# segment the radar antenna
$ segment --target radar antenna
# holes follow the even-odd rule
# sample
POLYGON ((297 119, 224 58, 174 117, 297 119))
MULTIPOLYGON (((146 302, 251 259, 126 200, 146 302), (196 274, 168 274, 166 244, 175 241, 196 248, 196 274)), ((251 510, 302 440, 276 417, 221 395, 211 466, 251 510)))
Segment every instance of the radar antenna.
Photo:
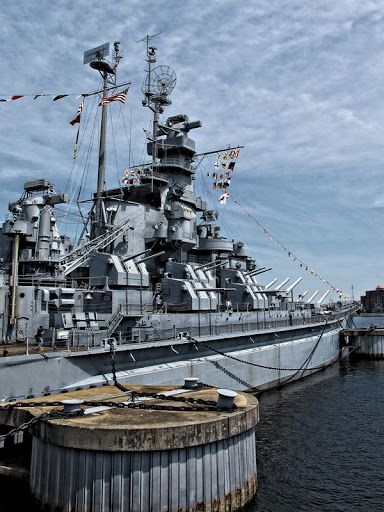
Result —
MULTIPOLYGON (((148 73, 143 84, 142 91, 145 95, 158 96, 165 97, 169 95, 173 90, 176 84, 176 75, 174 71, 169 66, 161 65, 154 68, 151 73, 150 79, 148 73)), ((169 100, 167 100, 167 105, 169 100)))
POLYGON ((152 68, 156 61, 156 47, 149 45, 149 41, 159 34, 150 36, 148 35, 140 41, 146 41, 146 60, 148 64, 146 77, 143 83, 142 90, 144 97, 142 104, 150 109, 153 113, 153 123, 152 136, 150 140, 152 147, 152 191, 153 189, 153 173, 154 169, 157 165, 157 144, 159 117, 164 111, 164 107, 170 105, 171 101, 168 97, 173 90, 176 84, 176 74, 172 68, 168 66, 162 65, 152 68))

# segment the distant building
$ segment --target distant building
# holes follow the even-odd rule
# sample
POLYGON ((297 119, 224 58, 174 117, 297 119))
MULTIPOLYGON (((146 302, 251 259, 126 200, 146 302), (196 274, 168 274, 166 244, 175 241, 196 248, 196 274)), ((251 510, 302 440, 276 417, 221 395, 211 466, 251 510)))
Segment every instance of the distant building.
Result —
POLYGON ((384 312, 384 284, 379 284, 375 290, 370 291, 366 291, 364 296, 361 297, 361 301, 365 312, 369 313, 384 312))

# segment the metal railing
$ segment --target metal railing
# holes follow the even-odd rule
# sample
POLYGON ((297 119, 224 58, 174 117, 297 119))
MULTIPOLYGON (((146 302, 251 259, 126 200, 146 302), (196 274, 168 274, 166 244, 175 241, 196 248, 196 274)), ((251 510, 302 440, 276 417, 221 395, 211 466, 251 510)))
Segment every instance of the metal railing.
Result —
MULTIPOLYGON (((292 328, 301 326, 310 327, 317 324, 327 323, 343 319, 348 312, 323 315, 316 315, 306 318, 292 318, 292 323, 289 318, 267 318, 256 321, 253 319, 248 319, 224 322, 221 323, 215 322, 198 326, 173 327, 165 329, 160 329, 152 328, 148 331, 148 325, 139 325, 135 326, 135 334, 128 336, 121 331, 115 332, 115 337, 117 341, 121 345, 134 342, 147 342, 171 339, 177 339, 185 333, 193 337, 206 336, 219 336, 233 334, 240 334, 254 332, 270 332, 279 328, 292 327, 292 328)), ((112 333, 106 331, 109 337, 112 333)), ((275 338, 278 342, 278 333, 275 338)))
MULTIPOLYGON (((73 329, 69 331, 67 339, 59 339, 60 329, 53 329, 51 346, 55 350, 62 350, 75 351, 103 349, 110 350, 105 341, 113 336, 118 345, 122 345, 135 342, 143 343, 170 339, 176 339, 183 337, 186 332, 191 337, 210 336, 220 336, 234 334, 241 335, 245 333, 268 333, 280 328, 310 327, 315 325, 339 321, 342 329, 341 320, 354 313, 355 309, 351 308, 345 310, 324 315, 313 315, 308 318, 292 318, 292 323, 289 318, 263 318, 258 321, 254 319, 245 317, 241 320, 231 321, 219 321, 193 326, 174 327, 163 329, 149 326, 145 324, 135 326, 134 332, 128 335, 121 330, 116 331, 116 327, 111 331, 110 327, 95 330, 91 328, 81 329, 73 329)), ((111 326, 114 317, 130 315, 138 305, 120 305, 111 318, 108 325, 111 326)), ((276 331, 276 343, 280 336, 276 331)))

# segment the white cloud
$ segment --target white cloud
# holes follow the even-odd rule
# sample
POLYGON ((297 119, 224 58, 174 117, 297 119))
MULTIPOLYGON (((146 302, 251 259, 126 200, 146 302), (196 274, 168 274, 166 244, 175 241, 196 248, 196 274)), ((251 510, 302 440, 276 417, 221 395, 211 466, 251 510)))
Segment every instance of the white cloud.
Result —
MULTIPOLYGON (((231 144, 245 144, 233 185, 233 193, 290 248, 320 267, 323 274, 330 275, 338 286, 348 288, 353 281, 356 289, 369 288, 382 280, 381 262, 373 258, 383 247, 381 228, 384 204, 380 188, 382 176, 384 116, 382 89, 384 70, 384 9, 380 1, 252 0, 248 2, 191 0, 187 1, 119 0, 111 4, 95 0, 26 1, 17 0, 2 11, 0 28, 2 80, 0 93, 7 95, 40 92, 83 92, 97 88, 97 74, 82 65, 82 51, 107 41, 121 40, 125 55, 120 67, 120 78, 132 80, 129 102, 122 111, 129 117, 133 107, 133 156, 136 163, 142 159, 143 127, 148 127, 148 112, 140 106, 144 65, 144 43, 135 44, 148 33, 163 32, 155 41, 159 51, 159 62, 171 65, 179 76, 169 114, 184 112, 203 121, 203 128, 194 132, 200 151, 231 144)), ((7 201, 16 196, 24 180, 44 175, 56 182, 58 188, 64 188, 73 165, 72 154, 75 131, 68 123, 76 110, 79 100, 73 97, 54 103, 49 99, 27 97, 16 102, 0 104, 2 143, 0 148, 1 214, 5 214, 7 201)), ((258 259, 267 258, 283 277, 290 262, 243 219, 239 223, 242 233, 258 259)), ((118 123, 119 107, 113 110, 118 165, 123 169, 128 163, 128 141, 124 128, 118 123)), ((110 143, 107 174, 112 185, 116 183, 115 155, 110 143)), ((96 162, 91 161, 87 181, 89 193, 95 180, 96 162)), ((69 182, 74 188, 80 177, 80 158, 69 182)), ((225 225, 231 230, 231 217, 223 211, 225 225)))

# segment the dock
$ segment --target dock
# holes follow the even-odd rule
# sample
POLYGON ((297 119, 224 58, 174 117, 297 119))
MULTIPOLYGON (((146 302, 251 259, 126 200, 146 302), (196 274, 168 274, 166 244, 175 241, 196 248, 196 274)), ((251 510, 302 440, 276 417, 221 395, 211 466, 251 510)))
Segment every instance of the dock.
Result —
POLYGON ((360 327, 344 329, 341 333, 342 345, 341 349, 346 350, 355 357, 374 359, 384 359, 384 328, 372 326, 373 327, 360 327))

